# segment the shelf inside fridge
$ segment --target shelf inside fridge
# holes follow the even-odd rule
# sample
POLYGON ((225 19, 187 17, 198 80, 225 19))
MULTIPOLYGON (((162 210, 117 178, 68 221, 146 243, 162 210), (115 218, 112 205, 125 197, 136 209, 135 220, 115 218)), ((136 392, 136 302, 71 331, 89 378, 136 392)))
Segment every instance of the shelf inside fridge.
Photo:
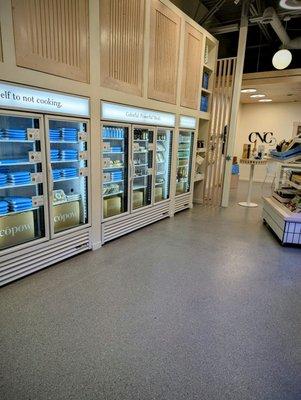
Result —
POLYGON ((5 139, 7 138, 3 139, 4 138, 0 139, 0 142, 3 143, 28 143, 32 144, 35 143, 36 140, 28 139, 5 139))
POLYGON ((34 186, 40 183, 34 182, 30 182, 32 183, 21 184, 15 185, 11 184, 3 186, 0 185, 0 190, 9 189, 19 188, 31 186, 34 186))
POLYGON ((120 169, 124 169, 124 166, 112 166, 110 167, 103 167, 103 170, 109 170, 120 169))
POLYGON ((103 137, 103 141, 124 141, 124 138, 111 138, 103 137))
POLYGON ((134 176, 133 179, 144 178, 150 175, 147 174, 145 175, 134 176))
POLYGON ((34 211, 39 209, 41 207, 33 207, 31 208, 27 208, 29 209, 19 211, 9 212, 5 214, 0 214, 0 218, 3 217, 19 214, 24 213, 31 211, 34 211))
POLYGON ((111 151, 103 151, 103 154, 106 155, 122 154, 124 154, 124 152, 122 151, 117 152, 111 151))
POLYGON ((119 195, 124 193, 124 191, 120 191, 118 192, 106 194, 103 195, 104 198, 115 196, 119 195))
POLYGON ((133 190, 138 190, 145 189, 148 187, 144 185, 140 185, 138 186, 133 186, 133 190))
POLYGON ((55 183, 65 181, 73 180, 82 178, 83 177, 75 176, 73 177, 64 177, 57 179, 53 179, 54 184, 55 183))
POLYGON ((84 141, 78 141, 80 140, 75 141, 71 141, 57 140, 50 140, 49 143, 52 144, 78 144, 82 142, 84 141))
POLYGON ((122 180, 114 180, 106 182, 103 182, 103 184, 109 184, 116 183, 120 183, 124 182, 123 178, 122 180))

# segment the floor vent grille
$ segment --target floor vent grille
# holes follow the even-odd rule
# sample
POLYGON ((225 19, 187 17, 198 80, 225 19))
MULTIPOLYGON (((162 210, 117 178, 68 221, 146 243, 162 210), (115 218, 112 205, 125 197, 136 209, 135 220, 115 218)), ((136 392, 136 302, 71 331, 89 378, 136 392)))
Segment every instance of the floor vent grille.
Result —
POLYGON ((168 203, 163 203, 136 213, 114 220, 103 223, 102 228, 102 232, 103 242, 107 242, 121 236, 126 234, 162 219, 166 218, 170 216, 169 208, 171 203, 167 202, 168 203))
POLYGON ((15 254, 9 259, 0 263, 0 286, 27 275, 58 262, 90 249, 90 238, 89 231, 81 231, 66 237, 57 238, 39 245, 31 247, 26 254, 19 252, 15 254))
POLYGON ((175 212, 178 212, 188 208, 190 208, 191 195, 190 193, 186 193, 188 194, 177 196, 176 195, 175 202, 175 212))

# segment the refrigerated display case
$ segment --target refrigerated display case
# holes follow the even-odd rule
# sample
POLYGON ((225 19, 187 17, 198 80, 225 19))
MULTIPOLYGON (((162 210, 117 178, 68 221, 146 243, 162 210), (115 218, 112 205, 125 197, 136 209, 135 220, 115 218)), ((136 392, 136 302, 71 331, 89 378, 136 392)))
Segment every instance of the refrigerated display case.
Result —
POLYGON ((192 173, 193 150, 194 144, 194 131, 179 130, 178 143, 177 162, 176 183, 176 196, 187 193, 189 193, 191 189, 192 173))
POLYGON ((155 203, 165 200, 170 198, 171 166, 172 164, 172 149, 173 133, 170 129, 158 128, 156 138, 156 152, 155 175, 155 203))
POLYGON ((46 127, 48 150, 49 180, 51 195, 51 205, 50 210, 52 235, 84 225, 88 223, 88 128, 87 130, 88 121, 75 119, 46 117, 46 127))
POLYGON ((131 188, 132 210, 136 210, 152 204, 153 196, 153 175, 154 153, 154 133, 155 129, 151 127, 144 127, 134 126, 133 129, 132 152, 132 175, 131 173, 132 181, 131 188))
POLYGON ((105 125, 102 126, 102 191, 103 201, 103 218, 105 219, 123 214, 128 212, 128 186, 129 156, 129 126, 123 126, 115 124, 105 125))
POLYGON ((0 97, 0 141, 0 285, 4 284, 82 252, 91 248, 90 233, 90 211, 89 202, 90 152, 89 118, 89 102, 88 98, 47 91, 0 82, 0 91, 6 95, 0 97))
POLYGON ((0 251, 9 248, 29 242, 47 238, 47 234, 46 221, 47 217, 45 203, 46 199, 45 194, 46 173, 44 153, 44 145, 43 136, 40 131, 41 120, 39 116, 26 117, 16 113, 10 114, 0 112, 0 251))
POLYGON ((101 106, 102 122, 102 175, 103 201, 102 242, 106 242, 171 215, 171 183, 173 148, 173 128, 175 124, 175 116, 172 114, 111 103, 102 102, 101 106), (114 181, 111 174, 112 168, 116 165, 117 174, 114 178, 120 180, 120 184, 114 181), (114 150, 121 154, 108 154, 109 149, 118 146, 114 150), (161 121, 163 126, 153 126, 154 121, 161 121), (112 199, 109 209, 107 199, 112 199), (110 187, 111 192, 106 191, 106 186, 110 187), (108 150, 104 152, 104 146, 108 150), (106 165, 111 167, 106 169, 106 165))

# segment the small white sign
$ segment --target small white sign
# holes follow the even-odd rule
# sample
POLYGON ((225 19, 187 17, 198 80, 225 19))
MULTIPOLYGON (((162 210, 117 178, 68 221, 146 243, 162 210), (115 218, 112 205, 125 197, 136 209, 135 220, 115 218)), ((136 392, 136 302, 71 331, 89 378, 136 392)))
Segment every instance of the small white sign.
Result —
POLYGON ((34 111, 85 117, 89 117, 89 99, 80 97, 62 94, 55 92, 34 89, 27 87, 13 85, 0 82, 0 107, 30 110, 34 111))
POLYGON ((175 126, 175 115, 173 114, 157 111, 151 110, 128 106, 112 103, 102 102, 101 106, 102 110, 101 114, 103 120, 115 121, 119 122, 132 123, 160 126, 173 127, 175 126))
POLYGON ((180 116, 180 128, 195 129, 196 127, 196 118, 188 116, 180 116))

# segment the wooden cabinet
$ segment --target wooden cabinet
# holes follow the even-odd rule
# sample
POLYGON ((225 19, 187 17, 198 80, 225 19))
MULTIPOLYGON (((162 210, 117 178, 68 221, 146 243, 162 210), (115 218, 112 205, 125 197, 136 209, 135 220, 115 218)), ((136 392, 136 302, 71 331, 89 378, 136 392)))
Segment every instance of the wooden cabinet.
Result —
POLYGON ((106 87, 132 94, 142 95, 143 65, 144 19, 145 0, 100 0, 100 30, 101 84, 106 87))
POLYGON ((150 32, 150 47, 149 74, 148 97, 157 100, 174 104, 176 103, 179 54, 180 28, 181 20, 180 16, 158 0, 152 0, 151 5, 150 32))
POLYGON ((200 84, 201 76, 202 58, 203 38, 203 34, 187 22, 185 25, 185 43, 184 52, 183 69, 181 91, 181 106, 182 106, 194 109, 198 109, 199 107, 198 100, 199 102, 200 84))
POLYGON ((79 81, 85 82, 89 82, 89 15, 88 10, 89 0, 45 0, 41 1, 29 0, 12 0, 16 58, 17 65, 23 67, 79 81))
POLYGON ((1 24, 0 26, 0 62, 4 61, 3 60, 3 56, 2 41, 1 28, 1 24))

